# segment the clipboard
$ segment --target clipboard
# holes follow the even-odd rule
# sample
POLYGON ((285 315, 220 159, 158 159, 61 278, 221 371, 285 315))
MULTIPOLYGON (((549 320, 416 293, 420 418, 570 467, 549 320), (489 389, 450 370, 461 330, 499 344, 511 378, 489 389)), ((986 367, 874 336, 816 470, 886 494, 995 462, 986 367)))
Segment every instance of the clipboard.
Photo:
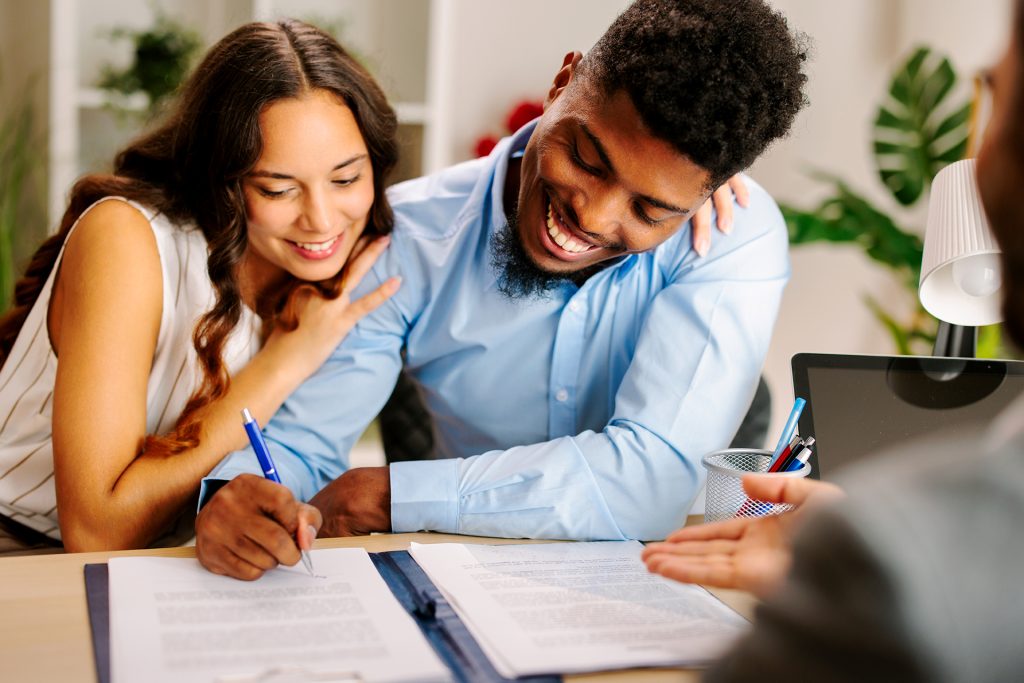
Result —
MULTIPOLYGON (((562 677, 557 675, 535 676, 507 679, 499 674, 449 603, 407 551, 368 553, 375 567, 398 601, 414 620, 429 643, 458 683, 501 683, 513 681, 521 683, 561 683, 562 677)), ((107 563, 84 565, 84 579, 98 683, 111 683, 110 658, 109 601, 109 576, 107 563)))

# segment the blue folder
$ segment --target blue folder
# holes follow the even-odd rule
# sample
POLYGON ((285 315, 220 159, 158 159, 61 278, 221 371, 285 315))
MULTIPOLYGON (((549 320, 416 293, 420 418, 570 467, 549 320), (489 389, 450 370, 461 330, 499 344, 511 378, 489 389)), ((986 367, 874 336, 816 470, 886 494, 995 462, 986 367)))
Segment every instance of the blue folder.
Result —
MULTIPOLYGON (((399 602, 413 618, 442 661, 448 666, 455 680, 461 683, 497 683, 514 680, 523 683, 558 683, 563 679, 557 675, 523 677, 516 679, 506 679, 498 673, 464 624, 407 550, 370 554, 371 560, 399 602)), ((84 566, 84 573, 95 660, 99 683, 110 683, 109 580, 107 564, 89 564, 84 566)))

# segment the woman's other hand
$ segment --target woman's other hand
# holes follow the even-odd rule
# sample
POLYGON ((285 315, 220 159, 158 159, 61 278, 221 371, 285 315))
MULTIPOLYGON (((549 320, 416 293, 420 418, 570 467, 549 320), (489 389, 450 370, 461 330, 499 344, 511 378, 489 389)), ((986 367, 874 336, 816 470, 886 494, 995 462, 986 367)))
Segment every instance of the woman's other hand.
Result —
POLYGON ((716 225, 717 229, 726 234, 731 232, 733 225, 733 197, 741 207, 746 208, 749 203, 749 191, 741 175, 737 174, 713 192, 710 198, 695 212, 692 221, 692 243, 694 248, 700 256, 705 256, 710 248, 711 238, 711 225, 712 207, 717 215, 716 225))
POLYGON ((299 367, 304 376, 310 375, 318 368, 361 318, 378 308, 399 290, 401 279, 397 277, 390 278, 372 292, 354 301, 349 295, 359 284, 390 243, 390 237, 384 236, 357 245, 339 283, 340 290, 336 298, 326 298, 311 284, 299 285, 291 292, 280 319, 297 323, 278 325, 267 339, 266 348, 272 350, 284 350, 292 367, 299 367))

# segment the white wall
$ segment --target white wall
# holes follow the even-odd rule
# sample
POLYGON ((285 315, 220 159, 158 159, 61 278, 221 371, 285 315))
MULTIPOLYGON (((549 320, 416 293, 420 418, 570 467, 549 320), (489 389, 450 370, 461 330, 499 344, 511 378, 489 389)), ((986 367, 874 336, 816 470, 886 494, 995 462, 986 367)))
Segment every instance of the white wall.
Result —
MULTIPOLYGON (((30 97, 34 111, 34 128, 39 140, 44 140, 48 124, 47 112, 48 108, 47 77, 48 57, 47 42, 38 38, 47 34, 49 17, 48 4, 15 0, 0 0, 0 116, 5 116, 20 106, 26 96, 30 97)), ((22 216, 38 223, 22 233, 15 235, 14 249, 16 261, 21 264, 47 229, 42 211, 46 201, 45 181, 47 161, 45 145, 39 144, 40 155, 37 168, 26 182, 22 199, 22 216)))
POLYGON ((0 79, 0 106, 6 112, 13 97, 25 92, 30 83, 37 81, 34 90, 36 108, 45 115, 47 101, 45 96, 47 59, 47 42, 39 39, 39 35, 46 36, 49 14, 47 4, 17 0, 0 0, 0 79))
POLYGON ((449 94, 442 107, 449 146, 438 159, 442 165, 470 158, 477 137, 490 133, 502 136, 505 116, 513 105, 524 99, 542 100, 562 64, 563 56, 572 50, 587 51, 614 19, 628 4, 627 0, 450 0, 451 25, 445 28, 453 38, 439 66, 449 94))

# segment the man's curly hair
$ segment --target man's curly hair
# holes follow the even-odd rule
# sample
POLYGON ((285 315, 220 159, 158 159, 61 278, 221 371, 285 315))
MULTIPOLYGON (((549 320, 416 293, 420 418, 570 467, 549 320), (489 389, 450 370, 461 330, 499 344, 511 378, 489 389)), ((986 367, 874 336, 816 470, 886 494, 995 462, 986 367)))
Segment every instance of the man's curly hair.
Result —
POLYGON ((680 152, 710 173, 709 188, 715 188, 735 173, 749 166, 772 141, 787 134, 798 110, 807 102, 802 90, 807 78, 801 69, 807 58, 806 39, 791 33, 784 17, 759 0, 637 0, 618 17, 579 65, 584 78, 597 85, 606 97, 625 90, 652 134, 672 144, 680 152))

